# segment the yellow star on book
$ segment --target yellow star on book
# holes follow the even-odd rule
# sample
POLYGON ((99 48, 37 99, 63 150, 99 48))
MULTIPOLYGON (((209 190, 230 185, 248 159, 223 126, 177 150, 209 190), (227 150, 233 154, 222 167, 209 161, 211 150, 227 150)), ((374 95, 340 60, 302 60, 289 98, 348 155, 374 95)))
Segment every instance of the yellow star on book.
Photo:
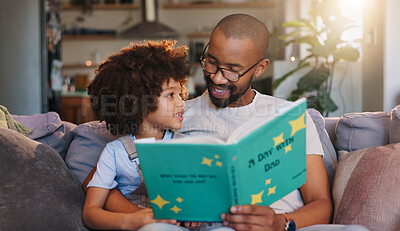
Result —
POLYGON ((171 210, 175 212, 176 214, 180 211, 183 210, 179 208, 175 205, 174 207, 169 210, 171 210))
POLYGON ((216 161, 216 164, 218 167, 222 167, 222 162, 218 161, 216 161))
POLYGON ((202 160, 201 164, 209 165, 207 166, 212 166, 212 161, 214 160, 210 159, 209 159, 205 157, 203 157, 203 162, 202 160))
POLYGON ((291 144, 285 147, 285 154, 290 151, 292 150, 291 144))
POLYGON ((260 193, 252 195, 251 196, 252 199, 251 204, 262 203, 262 195, 264 192, 264 190, 260 192, 260 193))
POLYGON ((170 202, 163 199, 163 197, 162 199, 160 195, 157 195, 156 199, 152 200, 151 202, 155 204, 161 209, 162 209, 162 207, 166 204, 170 203, 170 202))
POLYGON ((271 178, 269 179, 267 179, 265 183, 265 185, 271 184, 271 178))
POLYGON ((179 197, 175 200, 180 203, 184 200, 180 197, 179 197))
POLYGON ((219 155, 216 154, 214 157, 215 159, 219 159, 219 155))
POLYGON ((281 143, 284 142, 283 135, 285 134, 283 132, 278 136, 273 138, 275 145, 274 143, 274 147, 275 147, 281 143))
POLYGON ((289 121, 289 123, 292 127, 292 131, 291 136, 292 136, 298 131, 304 128, 306 128, 306 125, 304 121, 305 113, 303 113, 298 119, 291 121, 289 121))
POLYGON ((268 195, 266 196, 269 196, 271 194, 275 194, 276 186, 275 186, 271 188, 268 188, 268 195))

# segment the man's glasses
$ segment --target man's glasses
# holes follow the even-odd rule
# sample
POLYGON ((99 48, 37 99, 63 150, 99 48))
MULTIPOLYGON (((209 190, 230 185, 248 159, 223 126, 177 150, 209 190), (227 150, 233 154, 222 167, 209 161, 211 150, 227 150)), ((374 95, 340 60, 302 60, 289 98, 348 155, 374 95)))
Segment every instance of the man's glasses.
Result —
POLYGON ((241 74, 231 70, 217 66, 218 65, 208 62, 208 58, 204 57, 206 51, 209 45, 208 43, 207 45, 203 51, 201 56, 200 58, 200 62, 202 69, 206 72, 210 74, 215 74, 220 70, 224 78, 232 82, 236 82, 253 68, 263 60, 264 59, 261 59, 247 70, 241 74))

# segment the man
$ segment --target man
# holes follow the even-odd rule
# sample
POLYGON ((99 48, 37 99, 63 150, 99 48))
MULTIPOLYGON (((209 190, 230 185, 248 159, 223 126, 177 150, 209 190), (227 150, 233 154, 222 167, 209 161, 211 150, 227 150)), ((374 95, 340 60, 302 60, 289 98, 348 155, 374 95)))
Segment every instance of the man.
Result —
MULTIPOLYGON (((251 120, 257 117, 274 116, 278 108, 283 107, 290 102, 261 94, 251 89, 252 80, 258 77, 268 68, 270 61, 264 57, 267 53, 269 36, 268 30, 262 22, 251 16, 242 14, 234 14, 226 17, 220 21, 212 32, 209 43, 204 52, 201 62, 207 86, 207 92, 198 98, 187 102, 186 112, 184 116, 184 124, 181 132, 192 135, 199 133, 213 134, 226 137, 245 121, 251 120)), ((332 212, 332 206, 328 181, 322 158, 322 150, 317 133, 312 121, 308 117, 307 126, 307 182, 300 188, 269 207, 256 205, 236 206, 231 209, 231 213, 222 215, 224 225, 237 230, 283 230, 288 220, 293 220, 298 228, 316 224, 329 223, 332 212), (286 214, 285 216, 276 213, 286 214)))
MULTIPOLYGON (((251 16, 243 14, 233 14, 222 19, 213 30, 210 40, 203 53, 201 62, 208 90, 201 96, 186 103, 183 126, 180 132, 190 135, 203 134, 210 134, 226 138, 236 128, 244 122, 259 117, 274 116, 278 109, 290 103, 270 96, 260 94, 251 88, 252 79, 259 77, 268 67, 271 62, 265 58, 267 53, 269 36, 268 30, 262 22, 251 16)), ((311 119, 307 115, 307 155, 306 160, 307 168, 306 183, 301 187, 270 206, 250 205, 234 206, 230 209, 230 213, 221 214, 223 227, 213 229, 217 224, 203 224, 201 231, 210 228, 214 230, 261 230, 266 231, 293 230, 318 224, 328 224, 332 214, 332 205, 327 175, 322 158, 323 154, 318 135, 311 119)), ((362 227, 356 226, 347 226, 324 225, 305 228, 303 230, 367 230, 362 227)), ((140 231, 157 230, 187 230, 177 226, 160 223, 154 223, 143 227, 140 231)), ((110 210, 119 209, 127 205, 109 195, 110 210)))
MULTIPOLYGON (((201 57, 201 62, 207 86, 207 90, 202 96, 186 102, 183 126, 180 131, 186 135, 209 134, 225 138, 244 122, 259 117, 274 116, 278 109, 291 103, 269 96, 260 94, 251 88, 252 79, 259 77, 268 67, 271 62, 265 58, 267 53, 269 36, 268 30, 262 22, 251 16, 243 14, 233 14, 222 19, 213 30, 210 39, 201 57)), ((320 225, 307 227, 318 224, 328 224, 332 214, 332 205, 329 185, 326 171, 322 160, 323 152, 319 140, 318 134, 311 119, 307 115, 307 144, 306 148, 307 180, 304 185, 270 206, 251 205, 233 206, 229 213, 221 215, 224 227, 220 227, 212 230, 268 230, 272 231, 283 230, 293 230, 297 228, 308 227, 300 230, 367 230, 359 226, 329 225, 320 225)), ((168 224, 153 223, 143 227, 140 231, 157 230, 180 230, 168 224)), ((202 230, 209 230, 203 225, 202 230)))

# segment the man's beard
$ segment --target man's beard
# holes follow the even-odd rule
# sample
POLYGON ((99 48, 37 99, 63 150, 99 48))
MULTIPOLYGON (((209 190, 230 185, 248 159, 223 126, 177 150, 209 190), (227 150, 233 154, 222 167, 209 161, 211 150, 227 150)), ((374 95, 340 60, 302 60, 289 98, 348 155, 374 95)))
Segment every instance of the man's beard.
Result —
POLYGON ((236 93, 234 93, 237 89, 237 87, 231 83, 226 84, 222 85, 215 85, 210 78, 210 74, 208 75, 204 75, 204 76, 209 94, 210 99, 213 105, 214 105, 218 108, 224 108, 231 104, 235 102, 250 88, 253 78, 254 74, 252 75, 247 84, 245 88, 242 88, 242 90, 236 93), (211 85, 219 86, 227 88, 229 90, 230 96, 226 99, 222 99, 214 97, 211 92, 211 85))

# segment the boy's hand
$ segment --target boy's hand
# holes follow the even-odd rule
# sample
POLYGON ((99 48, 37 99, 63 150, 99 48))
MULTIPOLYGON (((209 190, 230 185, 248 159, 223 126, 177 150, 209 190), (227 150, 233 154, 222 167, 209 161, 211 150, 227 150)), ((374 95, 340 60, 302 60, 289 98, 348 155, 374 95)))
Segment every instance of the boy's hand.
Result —
POLYGON ((145 225, 156 222, 161 222, 171 224, 177 224, 176 220, 158 220, 154 219, 154 216, 151 208, 145 208, 133 213, 131 213, 128 215, 126 220, 124 229, 133 230, 137 230, 144 226, 145 225))
POLYGON ((223 221, 224 226, 230 227, 238 231, 246 230, 263 231, 275 231, 284 229, 284 216, 278 216, 271 208, 267 206, 253 205, 243 205, 241 206, 234 206, 230 208, 230 213, 225 213, 220 216, 223 221))

